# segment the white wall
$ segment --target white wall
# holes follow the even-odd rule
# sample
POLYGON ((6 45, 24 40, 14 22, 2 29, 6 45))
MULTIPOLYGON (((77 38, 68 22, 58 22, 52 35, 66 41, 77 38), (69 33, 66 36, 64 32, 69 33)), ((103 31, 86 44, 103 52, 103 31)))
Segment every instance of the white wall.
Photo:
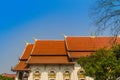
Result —
MULTIPOLYGON (((30 66, 31 72, 30 72, 28 80, 34 80, 33 75, 33 74, 36 70, 40 71, 41 75, 41 76, 40 80, 49 80, 48 77, 49 70, 50 71, 55 71, 56 75, 56 80, 63 80, 63 75, 64 71, 69 71, 71 74, 71 80, 78 80, 77 72, 80 71, 78 70, 82 68, 76 63, 74 64, 76 65, 32 65, 30 66)), ((89 79, 86 79, 86 80, 90 80, 89 79)), ((92 80, 94 79, 90 79, 91 80, 92 80)))

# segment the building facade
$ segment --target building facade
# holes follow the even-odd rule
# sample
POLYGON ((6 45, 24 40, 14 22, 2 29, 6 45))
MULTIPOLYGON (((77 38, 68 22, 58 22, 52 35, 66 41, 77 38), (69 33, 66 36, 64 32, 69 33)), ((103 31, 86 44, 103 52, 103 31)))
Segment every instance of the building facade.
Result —
MULTIPOLYGON (((65 36, 64 40, 35 40, 34 44, 26 44, 25 48, 21 56, 17 65, 11 70, 16 71, 16 79, 14 80, 95 80, 92 78, 84 75, 84 70, 76 61, 79 57, 84 56, 88 56, 95 53, 95 51, 101 48, 110 48, 113 40, 114 40, 114 37, 85 37, 77 36, 79 37, 74 36, 70 36, 70 37, 65 36)), ((119 36, 116 40, 116 43, 120 43, 120 39, 119 36)))

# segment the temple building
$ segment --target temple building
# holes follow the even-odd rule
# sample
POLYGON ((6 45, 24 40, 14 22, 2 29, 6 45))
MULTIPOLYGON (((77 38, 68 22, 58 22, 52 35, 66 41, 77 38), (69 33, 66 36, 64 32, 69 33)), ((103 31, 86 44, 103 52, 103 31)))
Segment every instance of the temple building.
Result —
MULTIPOLYGON (((100 37, 90 36, 86 37, 78 36, 64 36, 66 37, 62 40, 37 40, 37 38, 33 44, 26 44, 26 45, 22 54, 18 62, 11 70, 16 72, 16 76, 15 80, 95 80, 92 78, 84 75, 84 69, 78 64, 77 64, 76 60, 82 56, 88 56, 95 53, 95 51, 101 48, 110 48, 113 41, 113 37, 100 37)), ((119 36, 116 40, 116 43, 120 43, 120 38, 119 36)))

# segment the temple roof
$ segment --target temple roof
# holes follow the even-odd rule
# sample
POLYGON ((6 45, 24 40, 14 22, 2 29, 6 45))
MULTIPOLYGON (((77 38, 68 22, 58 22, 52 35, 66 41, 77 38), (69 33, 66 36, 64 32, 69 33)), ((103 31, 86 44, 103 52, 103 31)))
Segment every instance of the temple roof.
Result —
POLYGON ((29 64, 73 64, 73 62, 69 62, 68 57, 66 56, 31 56, 29 60, 26 62, 29 64))
POLYGON ((65 42, 62 40, 39 40, 35 41, 35 42, 31 56, 32 55, 68 55, 66 53, 65 42))
MULTIPOLYGON (((65 40, 35 40, 34 44, 27 44, 22 54, 18 63, 14 68, 13 71, 17 71, 24 70, 22 71, 28 70, 28 66, 26 65, 39 64, 74 64, 74 62, 70 62, 72 58, 73 59, 76 59, 82 56, 88 56, 92 54, 94 54, 94 52, 98 49, 103 48, 107 49, 111 47, 112 43, 112 42, 114 39, 114 37, 84 37, 78 36, 80 37, 72 36, 68 36, 70 37, 65 37, 65 40)), ((119 43, 120 43, 120 37, 118 37, 117 39, 116 37, 116 42, 119 43)))
POLYGON ((17 65, 11 70, 14 71, 28 71, 28 69, 27 65, 25 61, 19 61, 17 65))
POLYGON ((97 50, 101 48, 110 49, 108 48, 112 47, 112 44, 115 39, 116 39, 116 43, 120 43, 120 37, 116 38, 112 37, 89 37, 91 36, 87 37, 80 37, 82 36, 78 37, 80 36, 74 37, 76 36, 72 36, 70 37, 65 37, 65 39, 67 51, 69 58, 78 58, 82 56, 88 56, 92 54, 97 50))
POLYGON ((92 54, 94 54, 94 52, 83 52, 77 51, 79 52, 68 52, 69 56, 69 58, 78 58, 84 56, 88 56, 92 54))
POLYGON ((16 70, 19 71, 27 71, 28 69, 26 62, 30 56, 33 46, 33 44, 28 44, 28 42, 25 46, 25 48, 20 58, 18 64, 11 70, 16 71, 16 70))
MULTIPOLYGON (((74 37, 67 37, 65 38, 66 42, 66 46, 68 51, 94 51, 101 48, 110 48, 112 43, 112 40, 115 38, 111 37, 76 37, 72 36, 74 37)), ((117 38, 116 42, 120 43, 120 38, 117 38)))
POLYGON ((33 44, 26 44, 25 48, 20 58, 20 60, 27 60, 29 57, 31 53, 33 46, 33 44))

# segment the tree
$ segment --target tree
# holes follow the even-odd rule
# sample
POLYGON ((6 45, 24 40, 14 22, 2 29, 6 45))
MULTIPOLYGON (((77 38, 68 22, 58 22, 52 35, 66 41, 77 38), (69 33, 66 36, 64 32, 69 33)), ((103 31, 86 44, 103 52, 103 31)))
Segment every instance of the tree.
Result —
POLYGON ((120 35, 120 0, 96 0, 95 4, 92 8, 91 15, 92 17, 91 18, 93 22, 93 23, 97 28, 97 33, 103 33, 103 31, 110 29, 112 34, 112 35, 117 36, 119 33, 120 35))
POLYGON ((120 58, 120 45, 116 45, 115 47, 114 45, 112 49, 116 56, 117 60, 119 60, 120 58))
POLYGON ((85 57, 80 57, 77 62, 84 68, 85 72, 86 75, 89 76, 93 77, 95 80, 116 80, 119 76, 120 78, 120 56, 118 59, 118 52, 120 55, 120 45, 118 45, 108 50, 102 49, 101 49, 97 51, 92 55, 85 57))
POLYGON ((8 77, 0 75, 0 80, 15 80, 12 78, 8 77))

